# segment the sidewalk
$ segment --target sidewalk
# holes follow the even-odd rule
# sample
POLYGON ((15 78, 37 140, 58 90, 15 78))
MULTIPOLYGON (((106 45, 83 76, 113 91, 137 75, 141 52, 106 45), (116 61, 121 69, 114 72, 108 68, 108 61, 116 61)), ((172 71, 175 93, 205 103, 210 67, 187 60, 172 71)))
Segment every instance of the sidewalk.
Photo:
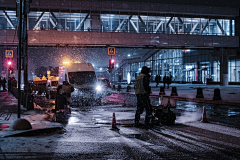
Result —
MULTIPOLYGON (((216 85, 196 84, 185 84, 171 83, 169 89, 165 89, 165 95, 163 96, 171 96, 172 88, 173 86, 176 87, 178 96, 172 96, 177 100, 189 101, 198 102, 211 103, 218 104, 235 105, 240 106, 240 86, 238 85, 232 85, 224 86, 216 85), (220 89, 220 95, 222 99, 223 100, 213 100, 214 94, 214 89, 216 88, 220 89), (200 88, 198 87, 202 88, 202 90, 204 98, 196 98, 197 92, 197 88, 200 88)), ((160 88, 160 86, 163 86, 163 83, 160 83, 156 88, 156 83, 152 82, 150 83, 151 89, 152 91, 151 96, 159 96, 160 88)), ((122 83, 121 88, 122 86, 121 93, 126 93, 135 94, 134 89, 134 84, 130 84, 131 90, 131 92, 126 92, 127 84, 123 84, 122 83)), ((117 89, 118 85, 115 85, 117 92, 117 89)))
POLYGON ((32 130, 25 130, 19 131, 21 130, 16 131, 10 130, 9 127, 12 122, 17 119, 18 107, 18 100, 10 93, 6 91, 5 92, 1 91, 0 92, 0 137, 2 136, 6 136, 25 132, 34 131, 45 129, 50 129, 63 126, 60 123, 54 122, 49 121, 49 115, 45 113, 47 112, 36 110, 27 110, 21 106, 21 112, 20 116, 30 122, 32 126, 32 130))

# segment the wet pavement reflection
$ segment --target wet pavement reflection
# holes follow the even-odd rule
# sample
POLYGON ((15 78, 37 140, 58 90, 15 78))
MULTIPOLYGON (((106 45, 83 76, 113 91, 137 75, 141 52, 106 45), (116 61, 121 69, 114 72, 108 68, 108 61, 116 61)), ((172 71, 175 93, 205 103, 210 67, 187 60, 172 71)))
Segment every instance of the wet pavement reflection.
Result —
MULTIPOLYGON (((178 118, 177 119, 178 122, 189 122, 197 120, 201 120, 203 112, 203 107, 206 107, 207 119, 211 121, 225 123, 236 126, 240 127, 240 106, 225 105, 219 104, 210 104, 193 102, 185 101, 176 101, 176 108, 172 108, 171 110, 175 113, 178 118)), ((153 106, 157 106, 159 104, 159 100, 158 98, 150 97, 153 106)))

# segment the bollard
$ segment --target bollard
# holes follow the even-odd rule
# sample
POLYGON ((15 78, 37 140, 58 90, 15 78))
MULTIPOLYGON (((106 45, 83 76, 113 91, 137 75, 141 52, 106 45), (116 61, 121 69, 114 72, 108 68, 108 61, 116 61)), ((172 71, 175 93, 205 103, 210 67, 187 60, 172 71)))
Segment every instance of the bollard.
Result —
POLYGON ((116 90, 121 91, 121 85, 118 85, 118 89, 116 90))
POLYGON ((165 95, 164 87, 162 86, 160 86, 160 90, 159 95, 165 95))
POLYGON ((131 88, 128 84, 126 92, 131 92, 131 88))
POLYGON ((115 85, 113 85, 113 90, 115 90, 115 85))
POLYGON ((202 88, 197 88, 197 93, 196 98, 204 98, 202 90, 202 88))
POLYGON ((213 100, 222 100, 220 94, 220 89, 219 88, 215 88, 214 91, 214 95, 213 100))
POLYGON ((172 91, 171 96, 178 96, 176 87, 172 87, 172 91))
POLYGON ((34 110, 33 99, 33 95, 29 94, 26 94, 26 106, 27 110, 34 110))

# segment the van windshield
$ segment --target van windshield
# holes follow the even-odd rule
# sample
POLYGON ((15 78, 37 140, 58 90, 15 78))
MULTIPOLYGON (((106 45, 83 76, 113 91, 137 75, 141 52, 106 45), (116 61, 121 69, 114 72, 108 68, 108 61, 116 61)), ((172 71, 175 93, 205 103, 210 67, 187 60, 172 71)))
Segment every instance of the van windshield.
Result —
POLYGON ((87 71, 83 72, 70 72, 68 73, 69 79, 70 84, 75 84, 79 85, 86 84, 92 84, 96 82, 96 76, 94 71, 87 71))

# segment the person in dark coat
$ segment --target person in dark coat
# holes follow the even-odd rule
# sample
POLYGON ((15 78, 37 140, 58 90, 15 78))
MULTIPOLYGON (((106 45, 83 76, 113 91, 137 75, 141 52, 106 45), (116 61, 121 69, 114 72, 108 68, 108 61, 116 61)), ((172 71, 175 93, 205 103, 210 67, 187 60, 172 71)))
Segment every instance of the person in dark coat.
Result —
POLYGON ((135 126, 138 127, 139 125, 140 116, 143 112, 145 108, 146 112, 145 121, 145 126, 148 127, 152 126, 149 124, 151 118, 152 112, 152 105, 151 107, 149 96, 151 91, 150 88, 149 83, 150 85, 150 76, 149 71, 150 73, 150 68, 143 66, 142 69, 141 73, 137 78, 134 86, 136 97, 137 95, 137 108, 135 116, 135 126))
POLYGON ((157 74, 155 78, 156 86, 157 87, 160 81, 160 76, 158 75, 157 74))
POLYGON ((169 76, 166 77, 167 89, 169 89, 170 80, 169 76))
POLYGON ((5 76, 2 81, 3 89, 3 91, 6 91, 6 82, 7 82, 5 78, 5 76))
POLYGON ((57 94, 55 102, 56 105, 55 106, 56 110, 61 109, 65 109, 63 108, 67 106, 66 105, 70 104, 69 100, 71 96, 71 94, 74 90, 73 86, 68 83, 67 81, 63 81, 63 84, 58 86, 57 90, 57 94))
POLYGON ((166 74, 163 78, 164 87, 165 89, 166 82, 166 78, 167 80, 166 74))

